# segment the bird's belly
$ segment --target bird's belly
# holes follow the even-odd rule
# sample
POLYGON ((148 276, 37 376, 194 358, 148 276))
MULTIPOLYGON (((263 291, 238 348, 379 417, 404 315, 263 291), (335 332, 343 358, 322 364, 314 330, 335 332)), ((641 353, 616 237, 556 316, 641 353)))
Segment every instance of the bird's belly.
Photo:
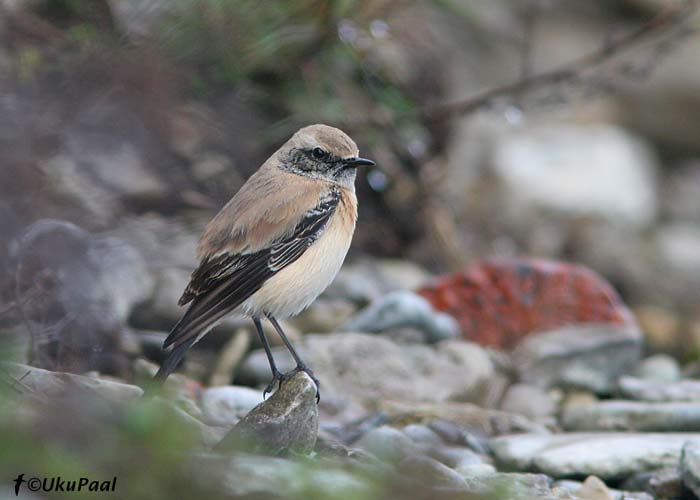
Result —
POLYGON ((277 317, 288 317, 299 313, 314 301, 331 283, 342 265, 350 245, 354 227, 345 227, 342 220, 336 217, 331 222, 320 238, 309 247, 300 258, 271 277, 259 290, 240 306, 247 315, 261 315, 267 313, 277 317))

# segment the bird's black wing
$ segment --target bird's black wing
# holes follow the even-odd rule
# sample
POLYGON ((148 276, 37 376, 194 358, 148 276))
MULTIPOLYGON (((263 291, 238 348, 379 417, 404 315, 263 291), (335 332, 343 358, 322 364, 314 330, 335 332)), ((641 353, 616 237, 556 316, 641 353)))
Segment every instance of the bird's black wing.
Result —
POLYGON ((235 254, 223 253, 204 260, 192 275, 190 282, 180 302, 192 302, 188 310, 172 330, 164 343, 164 349, 172 345, 175 349, 186 344, 191 345, 200 333, 205 331, 223 317, 241 304, 262 287, 269 278, 296 260, 321 236, 340 201, 340 191, 333 190, 312 209, 306 212, 291 234, 265 249, 250 254, 235 254))

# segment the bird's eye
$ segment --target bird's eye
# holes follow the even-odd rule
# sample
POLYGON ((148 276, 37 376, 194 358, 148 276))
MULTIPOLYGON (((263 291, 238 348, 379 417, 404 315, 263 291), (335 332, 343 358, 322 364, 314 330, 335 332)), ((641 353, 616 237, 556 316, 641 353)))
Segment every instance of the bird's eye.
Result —
POLYGON ((315 147, 312 151, 313 156, 317 159, 324 159, 327 155, 328 153, 321 148, 319 147, 315 147))

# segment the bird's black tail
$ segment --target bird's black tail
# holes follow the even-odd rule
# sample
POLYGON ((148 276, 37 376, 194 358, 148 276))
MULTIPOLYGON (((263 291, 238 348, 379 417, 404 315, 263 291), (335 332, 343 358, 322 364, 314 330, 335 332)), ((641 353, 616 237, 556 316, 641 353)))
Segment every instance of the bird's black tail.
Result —
POLYGON ((154 380, 162 384, 170 374, 178 367, 186 352, 198 337, 192 336, 183 343, 171 350, 154 377, 154 380))

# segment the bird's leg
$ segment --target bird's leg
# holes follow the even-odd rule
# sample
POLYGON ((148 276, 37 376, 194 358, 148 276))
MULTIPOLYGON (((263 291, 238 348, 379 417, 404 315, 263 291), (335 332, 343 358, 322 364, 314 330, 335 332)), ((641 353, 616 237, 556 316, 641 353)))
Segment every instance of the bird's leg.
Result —
POLYGON ((301 371, 305 372, 312 380, 317 387, 316 398, 318 403, 320 400, 320 382, 315 376, 311 369, 307 367, 294 348, 276 319, 271 315, 267 313, 267 317, 283 341, 285 345, 293 357, 296 363, 296 367, 290 372, 283 375, 285 379, 301 371))
POLYGON ((283 373, 279 371, 274 360, 268 340, 264 332, 260 319, 257 317, 252 317, 253 321, 257 331, 266 353, 269 362, 273 377, 271 381, 265 389, 262 396, 265 398, 266 394, 271 392, 274 388, 275 382, 279 382, 280 385, 285 377, 283 373))

